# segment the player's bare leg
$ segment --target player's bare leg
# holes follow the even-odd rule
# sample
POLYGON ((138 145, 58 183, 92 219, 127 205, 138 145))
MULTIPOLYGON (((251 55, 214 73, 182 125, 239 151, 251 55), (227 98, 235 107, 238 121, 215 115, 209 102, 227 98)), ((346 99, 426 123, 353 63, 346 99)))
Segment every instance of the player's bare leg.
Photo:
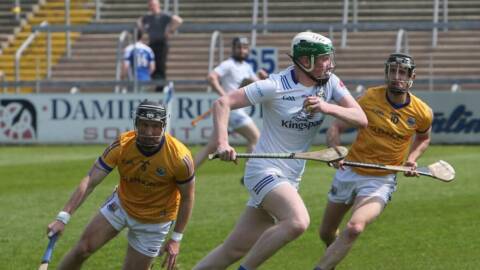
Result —
POLYGON ((264 262, 284 246, 298 237, 306 230, 309 225, 310 219, 308 212, 300 196, 295 188, 288 184, 282 184, 271 191, 266 195, 262 203, 262 208, 273 215, 277 220, 276 224, 265 231, 250 250, 247 254, 242 264, 246 269, 253 270, 260 266, 264 262))
MULTIPOLYGON (((246 152, 248 153, 252 153, 255 148, 256 145, 260 136, 260 132, 256 126, 253 122, 251 122, 247 124, 246 125, 239 128, 235 129, 235 132, 239 133, 242 136, 247 140, 247 147, 246 152)), ((242 185, 244 184, 244 180, 243 175, 240 181, 242 185)))
POLYGON ((260 132, 256 126, 253 122, 249 123, 234 130, 242 136, 247 140, 247 147, 246 152, 249 153, 253 152, 254 148, 258 141, 260 136, 260 132))
POLYGON ((318 267, 323 270, 329 270, 336 266, 348 253, 356 239, 357 239, 364 230, 368 224, 372 222, 383 211, 385 204, 383 200, 377 197, 357 197, 354 204, 351 218, 344 229, 339 236, 327 249, 324 255, 316 267, 318 267))
POLYGON ((215 152, 216 150, 216 143, 213 137, 212 136, 205 147, 204 147, 195 155, 194 160, 194 164, 195 168, 197 168, 207 159, 208 155, 215 152))
POLYGON ((154 259, 155 258, 149 257, 137 251, 129 245, 128 244, 127 252, 122 270, 146 270, 150 269, 150 267, 154 259))
POLYGON ((106 243, 117 235, 118 233, 101 213, 98 213, 89 223, 83 233, 79 241, 74 248, 71 249, 61 262, 58 267, 59 270, 73 270, 80 269, 82 265, 89 257, 91 255, 106 243))
POLYGON ((247 207, 237 223, 235 228, 226 240, 212 251, 193 268, 196 270, 208 270, 225 269, 230 265, 242 258, 254 244, 263 232, 270 227, 274 225, 274 221, 272 217, 263 210, 251 207, 247 207))
POLYGON ((349 205, 342 203, 336 203, 328 201, 326 206, 321 225, 319 229, 319 235, 321 240, 325 243, 326 247, 330 246, 334 241, 337 237, 339 233, 338 229, 341 222, 343 218, 348 211, 351 207, 351 204, 349 205))
MULTIPOLYGON (((234 130, 242 136, 247 140, 247 150, 246 148, 247 153, 251 153, 258 141, 260 134, 258 129, 253 122, 252 122, 234 130)), ((208 155, 216 151, 216 143, 213 137, 212 137, 204 148, 203 148, 195 155, 194 159, 195 167, 197 168, 207 159, 208 155)))

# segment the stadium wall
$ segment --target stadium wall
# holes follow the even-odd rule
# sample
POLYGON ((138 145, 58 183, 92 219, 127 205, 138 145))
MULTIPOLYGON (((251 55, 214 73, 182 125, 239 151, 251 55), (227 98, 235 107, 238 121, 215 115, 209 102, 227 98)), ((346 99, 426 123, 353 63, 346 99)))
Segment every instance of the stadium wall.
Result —
MULTIPOLYGON (((111 142, 118 134, 133 127, 131 113, 141 100, 146 98, 163 102, 163 96, 155 94, 50 94, 12 95, 0 95, 0 144, 103 144, 111 142)), ((443 144, 463 144, 480 143, 480 107, 478 103, 480 99, 480 92, 419 92, 414 93, 423 99, 433 108, 435 116, 432 128, 433 132, 432 143, 443 144)), ((207 143, 212 131, 212 123, 211 116, 200 122, 194 127, 190 124, 192 120, 209 109, 213 101, 218 97, 214 94, 181 92, 174 95, 171 105, 170 132, 187 144, 207 143)), ((314 140, 316 144, 325 144, 325 132, 332 118, 327 117, 322 125, 319 136, 314 140)), ((260 128, 262 112, 259 105, 248 110, 260 128)), ((356 134, 353 130, 342 137, 344 143, 350 143, 356 134)), ((231 143, 240 144, 244 143, 239 136, 232 134, 231 143)), ((297 127, 310 128, 306 125, 297 125, 297 127)))

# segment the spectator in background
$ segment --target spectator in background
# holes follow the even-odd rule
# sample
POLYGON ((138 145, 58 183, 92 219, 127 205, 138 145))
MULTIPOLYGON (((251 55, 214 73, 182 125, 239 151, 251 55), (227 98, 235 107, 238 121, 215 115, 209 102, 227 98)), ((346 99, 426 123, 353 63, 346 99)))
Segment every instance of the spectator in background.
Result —
MULTIPOLYGON (((151 75, 155 70, 154 54, 151 48, 147 44, 149 39, 148 34, 144 33, 140 30, 138 30, 136 39, 137 39, 136 43, 130 45, 125 48, 124 53, 124 60, 122 72, 122 79, 129 78, 127 79, 133 80, 135 74, 138 81, 151 81, 151 75), (134 68, 136 67, 136 73, 134 68)), ((142 86, 142 90, 144 89, 142 86)))
MULTIPOLYGON (((172 15, 166 12, 162 12, 159 0, 149 0, 149 6, 150 12, 146 15, 141 17, 137 22, 138 28, 147 33, 148 33, 150 40, 149 45, 153 50, 155 57, 155 71, 152 75, 152 78, 156 80, 166 80, 166 64, 168 51, 169 47, 168 42, 169 38, 173 35, 177 28, 183 23, 183 19, 177 15, 172 15)), ((163 91, 163 85, 159 85, 156 88, 157 93, 163 91)))

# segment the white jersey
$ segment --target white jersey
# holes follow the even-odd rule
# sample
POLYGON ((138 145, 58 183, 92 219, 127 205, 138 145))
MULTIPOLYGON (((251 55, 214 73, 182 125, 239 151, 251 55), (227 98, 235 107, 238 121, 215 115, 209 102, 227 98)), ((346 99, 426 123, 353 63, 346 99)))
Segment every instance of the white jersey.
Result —
POLYGON ((245 61, 240 62, 236 61, 231 57, 219 64, 214 70, 220 77, 220 84, 227 94, 228 93, 234 90, 238 89, 241 83, 245 79, 258 79, 254 72, 250 64, 245 61))
MULTIPOLYGON (((333 101, 340 101, 344 96, 351 95, 343 83, 334 73, 323 87, 306 87, 295 80, 295 69, 291 66, 279 73, 270 75, 268 79, 256 82, 245 88, 246 96, 252 104, 262 103, 263 109, 263 125, 260 138, 254 152, 277 153, 304 152, 308 150, 324 119, 324 115, 320 113, 307 113, 303 108, 303 102, 307 96, 320 95, 326 102, 333 101)), ((305 161, 301 160, 277 159, 248 159, 246 171, 265 171, 299 181, 304 171, 305 161)))

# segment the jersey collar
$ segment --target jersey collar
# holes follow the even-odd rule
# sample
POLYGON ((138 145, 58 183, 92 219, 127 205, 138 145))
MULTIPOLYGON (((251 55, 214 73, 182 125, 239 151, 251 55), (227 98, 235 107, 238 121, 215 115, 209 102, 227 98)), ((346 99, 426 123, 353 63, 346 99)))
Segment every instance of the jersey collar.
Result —
POLYGON ((161 140, 157 148, 150 152, 148 152, 144 150, 137 144, 136 145, 137 149, 145 156, 148 157, 152 156, 160 151, 161 149, 164 144, 165 140, 165 135, 164 135, 161 140))
POLYGON ((398 104, 393 102, 389 99, 387 89, 385 92, 385 96, 389 104, 395 109, 400 109, 409 105, 411 100, 410 95, 410 93, 407 93, 407 97, 406 102, 402 104, 398 104))
POLYGON ((295 77, 295 71, 293 67, 290 72, 292 81, 296 84, 298 84, 298 82, 295 77))

